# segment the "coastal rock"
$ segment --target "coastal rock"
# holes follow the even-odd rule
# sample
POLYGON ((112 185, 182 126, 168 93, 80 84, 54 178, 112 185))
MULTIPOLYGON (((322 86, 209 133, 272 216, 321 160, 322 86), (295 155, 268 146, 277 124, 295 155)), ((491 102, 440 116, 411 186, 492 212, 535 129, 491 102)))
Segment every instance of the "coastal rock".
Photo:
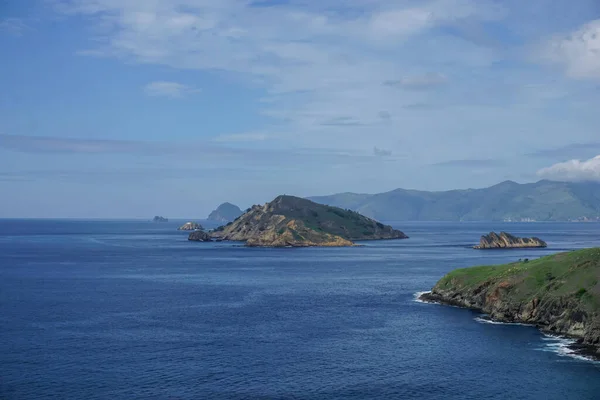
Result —
POLYGON ((337 208, 318 204, 308 200, 292 196, 279 196, 271 202, 262 206, 256 205, 234 221, 222 227, 218 228, 212 233, 212 237, 222 240, 244 241, 247 246, 258 247, 304 247, 319 246, 323 247, 342 246, 352 246, 356 240, 399 239, 408 238, 404 233, 352 211, 337 208))
POLYGON ((178 230, 187 231, 199 230, 203 230, 203 228, 200 224, 193 222, 188 222, 178 228, 178 230))
POLYGON ((211 237, 208 233, 201 230, 198 230, 191 232, 188 237, 188 240, 191 241, 208 242, 212 241, 211 237))
POLYGON ((153 222, 168 222, 168 218, 167 218, 160 216, 156 216, 153 218, 153 222))
POLYGON ((546 332, 578 338, 581 346, 588 351, 600 356, 600 256, 600 247, 556 254, 531 261, 522 261, 504 265, 466 268, 453 271, 440 280, 429 293, 424 294, 419 298, 424 301, 434 302, 478 310, 486 314, 493 320, 504 322, 518 322, 536 325, 546 332))
POLYGON ((233 221, 237 218, 243 214, 241 209, 235 205, 227 202, 220 205, 208 215, 208 220, 215 221, 223 223, 227 223, 233 221))
POLYGON ((474 246, 474 249, 493 249, 516 248, 542 248, 547 247, 547 243, 536 237, 528 238, 519 238, 505 232, 501 232, 499 235, 494 232, 490 232, 490 234, 481 237, 479 245, 474 246))

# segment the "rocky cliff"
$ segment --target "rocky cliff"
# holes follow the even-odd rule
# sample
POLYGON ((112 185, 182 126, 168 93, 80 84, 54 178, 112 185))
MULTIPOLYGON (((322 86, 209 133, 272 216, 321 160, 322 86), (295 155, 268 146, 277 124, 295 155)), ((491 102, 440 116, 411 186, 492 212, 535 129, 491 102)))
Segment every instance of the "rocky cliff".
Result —
POLYGON ((279 196, 271 202, 261 206, 255 205, 247 212, 231 223, 217 229, 211 236, 223 240, 245 241, 247 246, 273 247, 342 246, 352 246, 355 240, 398 239, 408 238, 405 234, 397 230, 354 212, 324 205, 318 204, 308 200, 292 196, 279 196))
POLYGON ((227 223, 232 221, 239 217, 239 216, 243 214, 242 210, 237 206, 227 202, 222 204, 210 213, 207 220, 215 221, 223 223, 227 223))
POLYGON ((201 230, 198 230, 191 232, 188 237, 188 240, 191 241, 208 242, 212 241, 210 234, 201 230))
POLYGON ((476 309, 489 315, 490 319, 507 322, 520 322, 534 324, 549 332, 579 338, 579 343, 600 357, 600 247, 557 254, 531 261, 521 261, 504 265, 467 268, 453 271, 440 280, 430 292, 421 296, 422 300, 476 309))
POLYGON ((501 232, 499 236, 494 231, 489 234, 481 237, 479 245, 474 246, 475 249, 492 249, 515 248, 527 248, 534 247, 538 248, 547 247, 547 243, 536 237, 530 238, 519 238, 505 232, 501 232))
POLYGON ((199 230, 203 230, 203 228, 200 224, 193 222, 188 222, 178 228, 178 230, 187 231, 199 230))

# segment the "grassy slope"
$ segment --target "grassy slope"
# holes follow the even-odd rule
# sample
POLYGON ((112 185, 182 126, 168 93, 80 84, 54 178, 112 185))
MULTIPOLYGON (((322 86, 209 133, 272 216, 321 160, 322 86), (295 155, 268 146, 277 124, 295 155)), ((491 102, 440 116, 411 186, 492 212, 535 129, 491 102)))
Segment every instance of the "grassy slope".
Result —
POLYGON ((287 220, 300 220, 305 226, 318 232, 326 232, 350 240, 368 240, 380 233, 392 233, 392 228, 364 216, 356 212, 335 207, 315 203, 305 199, 291 196, 280 196, 272 202, 275 214, 284 215, 287 220))
POLYGON ((509 283, 511 288, 511 298, 515 301, 525 303, 535 298, 539 299, 557 297, 575 298, 589 312, 594 313, 600 310, 600 248, 587 249, 557 254, 526 262, 517 262, 503 265, 474 267, 455 270, 449 273, 436 284, 437 289, 444 290, 450 287, 461 290, 473 290, 482 285, 496 285, 505 282, 509 283))

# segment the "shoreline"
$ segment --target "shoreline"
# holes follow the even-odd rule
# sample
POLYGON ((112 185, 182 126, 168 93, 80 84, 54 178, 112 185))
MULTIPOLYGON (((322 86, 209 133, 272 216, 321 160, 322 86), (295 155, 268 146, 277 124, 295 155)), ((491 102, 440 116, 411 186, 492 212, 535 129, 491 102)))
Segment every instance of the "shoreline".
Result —
POLYGON ((554 337, 560 339, 565 339, 574 340, 574 343, 567 345, 567 348, 571 350, 573 355, 591 362, 600 362, 600 346, 595 346, 582 343, 583 338, 566 334, 565 333, 552 331, 543 325, 536 323, 532 323, 524 321, 504 321, 496 318, 492 318, 480 308, 465 306, 459 302, 445 299, 441 296, 428 291, 429 292, 417 292, 415 295, 415 301, 422 303, 442 305, 474 311, 480 314, 479 318, 485 320, 489 323, 505 324, 509 324, 534 327, 542 334, 549 337, 554 337))

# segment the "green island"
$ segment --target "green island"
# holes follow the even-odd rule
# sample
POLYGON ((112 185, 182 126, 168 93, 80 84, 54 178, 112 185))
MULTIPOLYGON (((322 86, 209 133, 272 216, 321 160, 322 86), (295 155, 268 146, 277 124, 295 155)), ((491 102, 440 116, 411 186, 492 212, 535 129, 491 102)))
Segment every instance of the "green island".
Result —
MULTIPOLYGON (((404 239, 409 237, 400 231, 353 211, 315 203, 309 200, 292 196, 282 195, 263 205, 255 205, 233 221, 210 232, 211 238, 218 240, 240 241, 251 247, 331 247, 354 246, 354 241, 363 240, 404 239)), ((197 233, 189 236, 190 240, 206 239, 197 233)))
POLYGON ((431 292, 421 295, 421 300, 469 308, 484 312, 493 320, 504 322, 519 322, 537 325, 543 331, 578 339, 578 349, 600 357, 600 248, 590 248, 551 255, 534 260, 526 259, 503 265, 473 267, 454 270, 442 278, 433 288, 431 292))

